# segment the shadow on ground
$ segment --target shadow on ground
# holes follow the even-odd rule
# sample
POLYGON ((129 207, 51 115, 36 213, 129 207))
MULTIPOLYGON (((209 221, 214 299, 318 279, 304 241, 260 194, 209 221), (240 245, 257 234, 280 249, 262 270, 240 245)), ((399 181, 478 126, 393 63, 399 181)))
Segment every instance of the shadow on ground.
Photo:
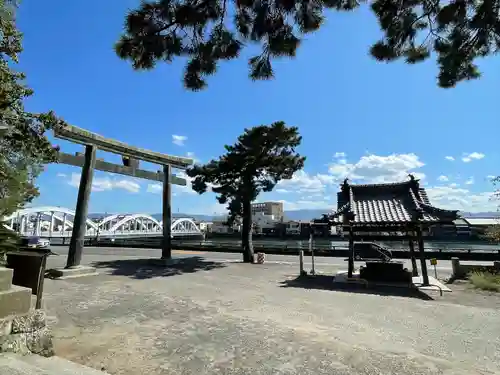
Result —
POLYGON ((91 264, 97 268, 107 268, 112 269, 112 275, 126 276, 138 279, 146 279, 158 277, 166 277, 201 271, 207 271, 225 267, 225 263, 208 261, 201 257, 190 257, 186 258, 176 259, 166 263, 158 259, 123 259, 107 261, 101 261, 91 264))
POLYGON ((425 300, 433 300, 433 298, 420 290, 404 287, 377 286, 373 285, 367 286, 362 284, 354 283, 334 283, 332 275, 317 275, 315 276, 300 276, 294 279, 286 280, 281 283, 281 287, 285 287, 328 290, 341 292, 389 296, 393 296, 415 298, 425 300))

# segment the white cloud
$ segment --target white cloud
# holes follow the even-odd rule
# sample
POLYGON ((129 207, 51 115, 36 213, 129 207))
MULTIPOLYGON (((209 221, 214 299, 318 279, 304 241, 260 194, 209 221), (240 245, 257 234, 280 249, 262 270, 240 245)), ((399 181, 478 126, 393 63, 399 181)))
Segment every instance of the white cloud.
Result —
POLYGON ((189 158, 193 159, 194 163, 196 164, 200 163, 200 160, 196 157, 194 152, 188 152, 187 151, 186 156, 189 158))
POLYGON ((472 153, 463 155, 462 160, 463 162, 467 163, 473 160, 479 160, 484 158, 485 156, 484 154, 476 152, 472 152, 472 153))
MULTIPOLYGON (((193 180, 183 171, 177 172, 176 176, 180 178, 186 179, 186 186, 177 185, 173 185, 172 189, 173 191, 173 195, 180 194, 197 194, 192 188, 191 181, 193 180)), ((154 194, 162 194, 162 184, 158 183, 154 183, 152 184, 148 184, 146 192, 154 194)))
POLYGON ((335 158, 345 158, 346 156, 345 152, 336 152, 334 155, 335 158))
POLYGON ((300 199, 296 201, 279 200, 279 202, 283 202, 284 210, 290 211, 292 210, 307 209, 325 209, 325 213, 334 208, 335 204, 330 201, 326 200, 312 200, 300 199))
POLYGON ((474 184, 475 180, 474 182, 474 177, 470 177, 466 180, 465 184, 467 185, 471 185, 474 184))
MULTIPOLYGON (((342 159, 334 161, 329 167, 329 174, 310 174, 305 171, 297 172, 292 179, 280 182, 277 193, 297 193, 299 198, 282 200, 287 210, 292 210, 304 208, 328 208, 335 205, 335 194, 338 190, 337 184, 347 177, 352 179, 356 183, 377 183, 403 181, 408 179, 408 174, 412 173, 417 178, 424 179, 425 175, 422 170, 424 164, 416 154, 393 154, 388 156, 370 155, 363 156, 356 162, 350 163, 342 159)), ((460 188, 458 184, 452 183, 446 186, 426 186, 432 204, 442 208, 456 209, 466 212, 491 211, 496 209, 497 202, 492 200, 493 192, 473 192, 466 188, 460 188)), ((450 177, 443 175, 438 177, 439 182, 448 182, 450 177)), ((470 185, 474 182, 474 178, 469 178, 466 183, 470 185)), ((477 159, 478 155, 473 155, 471 159, 477 159)), ((421 181, 421 185, 427 185, 425 181, 421 181)))
POLYGON ((455 158, 452 156, 445 156, 445 159, 449 161, 455 161, 455 158))
POLYGON ((177 145, 180 146, 184 146, 185 142, 187 139, 187 137, 186 136, 178 135, 172 135, 172 143, 177 145))
POLYGON ((174 185, 173 190, 181 194, 198 194, 192 189, 192 185, 191 183, 193 179, 188 176, 184 171, 180 171, 175 175, 180 178, 186 179, 186 186, 184 186, 174 185))
POLYGON ((332 176, 325 174, 321 174, 311 175, 304 171, 305 170, 300 170, 293 175, 292 179, 288 180, 282 180, 277 184, 278 189, 274 190, 279 193, 291 192, 306 193, 320 193, 324 191, 326 186, 333 183, 335 180, 332 176))
POLYGON ((148 193, 159 194, 162 192, 162 184, 156 183, 154 184, 148 184, 146 192, 147 191, 148 193))
MULTIPOLYGON (((329 174, 312 174, 302 170, 295 173, 291 180, 281 180, 274 192, 280 194, 295 194, 293 199, 282 200, 286 210, 294 210, 304 208, 330 208, 334 206, 336 194, 339 189, 338 185, 344 178, 348 177, 354 180, 359 180, 354 182, 374 183, 404 181, 408 179, 408 174, 412 173, 419 179, 425 178, 424 174, 416 171, 424 165, 415 154, 394 154, 387 156, 368 155, 361 157, 356 163, 349 163, 344 159, 338 159, 329 165, 329 174)), ((338 153, 337 157, 344 157, 338 153)))
POLYGON ((280 188, 277 188, 279 189, 275 189, 274 191, 281 194, 287 194, 291 192, 292 191, 284 189, 280 188))
MULTIPOLYGON (((342 153, 337 153, 336 158, 329 166, 328 173, 312 173, 302 170, 295 173, 292 179, 280 181, 272 193, 275 198, 268 198, 265 193, 260 200, 274 200, 281 195, 286 200, 280 200, 284 205, 286 210, 318 208, 328 210, 336 206, 336 194, 343 179, 347 177, 353 180, 353 183, 378 183, 402 181, 407 181, 409 172, 421 180, 426 178, 423 170, 424 162, 414 153, 385 155, 364 155, 358 161, 349 162, 344 159, 342 153)), ((461 188, 455 183, 426 187, 432 204, 438 207, 460 210, 466 212, 491 211, 496 209, 496 202, 491 200, 493 192, 474 192, 465 187, 461 188)), ((225 206, 214 203, 214 206, 202 207, 193 207, 193 212, 212 214, 216 211, 218 215, 226 212, 225 206)), ((196 194, 191 187, 191 179, 182 170, 177 176, 187 179, 187 186, 174 186, 173 191, 181 194, 196 194)), ((146 190, 151 193, 161 193, 161 184, 149 184, 146 190)), ((436 179, 441 182, 448 182, 451 178, 444 174, 436 179)), ((469 154, 474 159, 478 159, 477 155, 469 154)), ((192 152, 187 155, 193 158, 192 152)), ((421 185, 425 185, 425 181, 421 181, 421 185)), ((474 180, 469 179, 467 183, 474 180)))
POLYGON ((139 184, 137 182, 130 180, 124 179, 120 179, 122 180, 116 180, 112 182, 114 188, 126 190, 133 193, 137 193, 139 192, 141 188, 139 184))
POLYGON ((345 178, 349 178, 355 180, 359 180, 365 183, 378 183, 404 181, 408 178, 408 174, 411 173, 417 178, 421 179, 425 178, 425 174, 415 171, 424 166, 424 163, 420 161, 418 156, 412 153, 408 154, 394 154, 386 156, 380 156, 371 154, 363 156, 355 163, 347 163, 344 159, 337 163, 330 164, 329 171, 332 177, 338 181, 345 178))
POLYGON ((298 198, 283 200, 286 209, 313 208, 324 208, 331 207, 335 202, 334 197, 339 189, 338 185, 344 178, 348 177, 354 180, 361 180, 356 182, 373 183, 403 181, 408 180, 408 174, 412 173, 419 179, 425 178, 424 174, 416 171, 424 165, 415 154, 395 154, 387 156, 368 155, 361 157, 356 163, 349 163, 344 159, 338 159, 329 165, 329 174, 311 174, 303 170, 296 172, 291 180, 281 180, 274 192, 280 194, 294 194, 298 198))
POLYGON ((493 192, 480 192, 476 193, 464 188, 461 188, 449 186, 439 186, 426 189, 431 202, 436 207, 448 209, 455 209, 464 212, 473 212, 496 211, 498 201, 495 201, 493 192))
MULTIPOLYGON (((92 191, 98 192, 103 191, 107 191, 115 189, 120 189, 125 190, 131 193, 138 193, 142 187, 138 183, 130 179, 111 179, 107 177, 102 178, 94 177, 92 183, 92 191)), ((70 179, 66 181, 70 185, 74 187, 79 187, 80 183, 81 173, 72 173, 70 179)), ((64 175, 59 177, 65 177, 64 175)))

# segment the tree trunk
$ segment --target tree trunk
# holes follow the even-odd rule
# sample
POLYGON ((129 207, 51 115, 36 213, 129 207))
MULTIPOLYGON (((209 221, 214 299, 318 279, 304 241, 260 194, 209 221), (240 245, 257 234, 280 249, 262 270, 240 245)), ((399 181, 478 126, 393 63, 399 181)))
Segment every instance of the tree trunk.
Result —
POLYGON ((242 244, 243 258, 243 262, 248 263, 253 263, 254 259, 254 256, 252 240, 252 222, 251 201, 243 201, 243 211, 242 234, 242 244))

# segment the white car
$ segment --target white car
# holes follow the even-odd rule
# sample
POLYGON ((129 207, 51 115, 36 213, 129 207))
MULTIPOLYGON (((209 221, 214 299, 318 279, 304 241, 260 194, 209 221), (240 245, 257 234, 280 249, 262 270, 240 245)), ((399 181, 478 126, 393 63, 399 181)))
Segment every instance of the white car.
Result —
POLYGON ((23 237, 21 240, 21 245, 24 246, 31 248, 46 248, 50 247, 50 241, 47 239, 42 238, 35 236, 32 236, 28 237, 23 237))

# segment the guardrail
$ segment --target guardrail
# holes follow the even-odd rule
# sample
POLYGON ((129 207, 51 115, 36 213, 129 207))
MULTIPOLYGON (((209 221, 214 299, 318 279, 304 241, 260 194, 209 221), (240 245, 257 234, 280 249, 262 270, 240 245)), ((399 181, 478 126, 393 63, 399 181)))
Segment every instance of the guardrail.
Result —
MULTIPOLYGON (((481 261, 496 261, 500 260, 500 250, 492 251, 475 251, 471 249, 425 249, 425 257, 429 259, 434 258, 441 260, 450 260, 454 257, 458 257, 462 260, 481 261)), ((174 241, 172 243, 172 248, 178 250, 186 250, 209 251, 231 253, 240 253, 241 249, 240 244, 235 241, 230 242, 188 241, 174 241)), ((310 254, 308 242, 304 242, 282 244, 270 242, 268 243, 257 242, 253 244, 254 251, 268 254, 281 255, 298 255, 301 250, 306 254, 310 254)), ((332 257, 348 257, 348 250, 347 246, 337 246, 328 244, 314 243, 313 248, 315 256, 332 257)), ((148 241, 141 240, 140 244, 129 240, 121 241, 117 239, 115 242, 102 244, 102 246, 111 247, 148 248, 158 248, 162 245, 159 239, 152 239, 148 241)), ((390 248, 394 259, 410 259, 410 254, 408 249, 396 249, 390 248)))

